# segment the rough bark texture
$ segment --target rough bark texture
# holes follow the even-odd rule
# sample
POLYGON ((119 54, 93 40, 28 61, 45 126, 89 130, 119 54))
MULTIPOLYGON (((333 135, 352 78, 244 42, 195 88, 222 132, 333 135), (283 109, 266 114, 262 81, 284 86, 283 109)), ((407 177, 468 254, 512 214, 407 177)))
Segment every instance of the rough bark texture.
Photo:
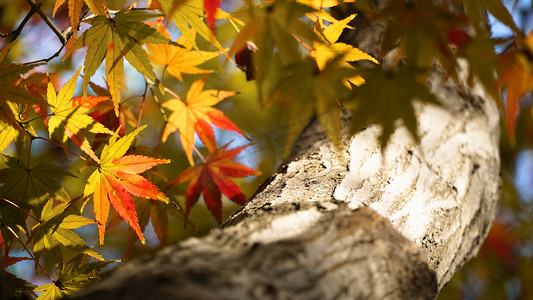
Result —
MULTIPOLYGON (((163 298, 204 299, 432 299, 457 270, 476 253, 488 231, 497 207, 500 187, 498 140, 498 113, 494 103, 479 86, 466 89, 444 79, 436 67, 429 84, 443 106, 416 105, 421 143, 415 143, 404 128, 399 126, 383 153, 377 141, 380 127, 373 125, 356 134, 341 153, 335 151, 316 122, 307 128, 298 141, 291 161, 285 165, 261 187, 250 201, 221 227, 201 239, 193 238, 139 261, 121 267, 109 278, 70 297, 74 299, 155 299, 163 298)), ((376 37, 376 32, 366 32, 365 36, 376 37)))

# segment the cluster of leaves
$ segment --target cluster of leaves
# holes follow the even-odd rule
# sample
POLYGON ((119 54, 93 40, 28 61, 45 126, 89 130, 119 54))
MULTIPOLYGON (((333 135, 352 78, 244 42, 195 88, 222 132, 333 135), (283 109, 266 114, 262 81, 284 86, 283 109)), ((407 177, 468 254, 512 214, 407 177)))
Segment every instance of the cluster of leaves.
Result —
POLYGON ((527 49, 533 49, 533 39, 520 33, 509 14, 498 0, 455 1, 462 9, 453 9, 430 0, 395 0, 377 9, 365 0, 354 3, 368 18, 380 21, 386 26, 384 38, 375 58, 342 40, 342 32, 352 29, 356 14, 335 18, 329 9, 349 1, 327 0, 278 0, 258 4, 250 0, 230 13, 221 10, 221 0, 151 0, 146 8, 130 6, 111 11, 103 0, 68 0, 68 36, 58 30, 51 17, 59 18, 65 0, 57 0, 51 12, 32 4, 29 16, 38 11, 48 27, 60 38, 67 50, 62 60, 69 60, 74 52, 80 52, 84 63, 57 92, 54 86, 55 77, 38 71, 47 68, 52 58, 28 63, 16 63, 9 60, 17 41, 8 38, 20 35, 18 28, 8 35, 0 52, 0 237, 3 268, 24 260, 33 260, 37 271, 46 275, 52 282, 37 286, 6 272, 11 293, 40 292, 39 299, 56 298, 77 290, 97 279, 102 269, 113 261, 106 261, 73 229, 96 224, 100 246, 108 230, 124 220, 130 228, 125 254, 129 255, 137 240, 145 243, 144 232, 150 221, 162 246, 169 242, 169 214, 178 215, 183 223, 194 225, 189 218, 193 207, 201 197, 218 224, 223 222, 222 195, 240 206, 246 202, 246 197, 235 180, 260 173, 234 160, 246 146, 229 149, 229 143, 219 147, 213 126, 249 138, 216 105, 235 96, 239 92, 206 87, 215 70, 201 65, 220 56, 225 62, 220 66, 228 70, 235 64, 246 72, 246 79, 256 86, 258 101, 262 107, 282 106, 295 125, 290 128, 284 148, 287 152, 306 123, 316 115, 333 144, 340 145, 342 137, 341 109, 351 110, 355 115, 353 129, 375 121, 383 124, 382 142, 384 148, 397 120, 401 120, 416 138, 417 126, 412 101, 438 103, 425 84, 430 70, 438 62, 451 80, 461 81, 457 64, 459 57, 469 61, 468 82, 477 80, 497 98, 499 86, 507 88, 506 117, 511 134, 518 99, 530 90, 530 73, 527 49), (482 24, 483 11, 487 11, 516 32, 513 42, 500 57, 494 51, 495 42, 482 24), (144 94, 126 98, 127 64, 144 79, 144 94), (37 140, 59 150, 57 161, 34 163, 38 156, 35 151, 37 140), (161 157, 160 144, 171 144, 179 138, 182 147, 172 149, 173 160, 161 157), (218 38, 218 29, 228 24, 234 29, 227 46, 218 38), (147 120, 145 108, 151 101, 162 113, 147 120), (181 160, 191 165, 177 175, 163 167, 181 165, 181 160), (100 68, 105 75, 105 88, 93 82, 100 68), (79 179, 66 169, 82 163, 79 179), (358 68, 353 65, 360 60, 370 61, 372 68, 358 68), (497 60, 503 60, 506 69, 496 78, 497 60), (76 85, 82 75, 82 90, 76 98, 76 85), (176 28, 180 35, 177 39, 171 38, 170 28, 176 28), (22 250, 26 256, 10 256, 14 249, 22 250), (64 184, 74 181, 83 188, 75 189, 64 184), (51 269, 43 261, 55 264, 55 280, 51 269), (140 132, 146 128, 147 133, 141 141, 140 132), (88 203, 93 213, 83 210, 88 203), (180 184, 189 183, 185 191, 180 184))

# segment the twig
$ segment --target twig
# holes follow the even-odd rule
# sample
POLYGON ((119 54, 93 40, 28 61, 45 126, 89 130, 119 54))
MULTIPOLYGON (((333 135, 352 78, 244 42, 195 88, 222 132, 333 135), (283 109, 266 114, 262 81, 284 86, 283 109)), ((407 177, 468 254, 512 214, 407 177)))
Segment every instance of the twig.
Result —
POLYGON ((15 237, 21 244, 26 251, 33 260, 35 263, 43 272, 52 282, 56 282, 55 281, 50 275, 39 263, 35 257, 29 250, 26 246, 22 241, 19 236, 15 233, 11 227, 7 226, 5 226, 15 237))
POLYGON ((58 51, 51 56, 47 58, 42 59, 30 62, 29 63, 29 64, 38 63, 47 63, 51 61, 53 59, 59 56, 61 52, 64 48, 66 45, 67 44, 62 44, 62 45, 58 51))
POLYGON ((73 151, 49 139, 38 136, 32 136, 32 139, 38 139, 46 141, 57 146, 68 152, 69 152, 74 155, 88 163, 94 166, 98 166, 96 164, 89 160, 85 158, 73 151))
POLYGON ((22 30, 26 24, 30 19, 33 15, 35 13, 39 10, 42 3, 35 3, 36 5, 35 7, 33 6, 32 5, 30 10, 23 20, 19 25, 16 30, 4 36, 11 36, 10 42, 16 40, 20 34, 22 30))
POLYGON ((41 4, 37 3, 33 0, 27 0, 31 7, 33 11, 34 10, 40 15, 43 20, 56 35, 59 39, 62 44, 64 45, 66 44, 68 39, 66 35, 44 14, 40 8, 41 4))
POLYGON ((35 220, 35 221, 39 222, 41 221, 32 215, 27 211, 23 209, 19 206, 13 202, 5 198, 1 197, 0 196, 0 200, 6 202, 11 205, 13 206, 24 213, 28 216, 35 220))

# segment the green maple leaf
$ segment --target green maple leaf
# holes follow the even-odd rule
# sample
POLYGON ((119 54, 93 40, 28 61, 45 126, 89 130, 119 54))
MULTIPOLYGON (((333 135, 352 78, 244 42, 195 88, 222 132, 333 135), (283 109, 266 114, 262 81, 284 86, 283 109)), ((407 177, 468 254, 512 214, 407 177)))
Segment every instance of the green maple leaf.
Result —
POLYGON ((82 106, 75 106, 71 101, 75 90, 77 78, 81 69, 80 67, 74 75, 60 90, 57 96, 53 86, 49 81, 47 92, 47 102, 51 109, 52 115, 49 120, 48 127, 50 138, 58 140, 63 144, 67 142, 68 137, 93 159, 98 160, 82 131, 88 131, 94 133, 101 133, 112 134, 114 133, 88 115, 89 109, 82 106))
POLYGON ((29 134, 35 136, 37 135, 32 125, 24 120, 23 117, 26 113, 27 109, 27 104, 19 104, 7 101, 4 106, 0 105, 1 112, 0 113, 0 152, 4 151, 8 147, 10 143, 18 137, 21 136, 23 138, 18 141, 24 141, 24 138, 29 134), (7 122, 2 121, 2 119, 7 119, 7 122))
POLYGON ((101 261, 82 264, 83 259, 86 257, 83 253, 72 258, 65 265, 61 261, 57 267, 57 280, 49 284, 44 284, 34 289, 34 291, 43 293, 36 299, 42 300, 47 299, 58 299, 74 292, 78 291, 84 287, 99 280, 101 271, 105 267, 110 264, 119 261, 117 260, 101 261))
POLYGON ((316 116, 323 127, 328 137, 336 146, 340 145, 342 127, 340 105, 342 99, 347 97, 350 92, 350 88, 343 83, 346 79, 358 75, 357 71, 349 66, 347 67, 342 64, 342 55, 327 62, 323 69, 319 70, 314 60, 310 58, 306 60, 301 64, 297 64, 288 68, 290 75, 283 79, 281 84, 274 90, 269 100, 275 102, 283 102, 287 103, 291 106, 290 110, 291 118, 297 126, 293 126, 289 135, 286 150, 290 149, 290 147, 303 128, 307 124, 311 117, 316 116))
POLYGON ((120 9, 112 19, 102 15, 95 16, 86 22, 93 25, 78 38, 71 51, 88 46, 84 64, 83 95, 87 96, 87 89, 90 79, 95 73, 105 57, 107 81, 115 106, 115 111, 118 117, 118 105, 120 98, 120 89, 123 79, 123 57, 139 72, 154 82, 156 77, 147 54, 140 43, 150 43, 155 44, 164 43, 177 45, 154 29, 143 22, 143 21, 160 16, 143 10, 120 9))
POLYGON ((3 277, 5 290, 5 294, 13 298, 7 298, 10 299, 16 299, 18 295, 22 292, 31 292, 36 286, 29 282, 12 274, 8 272, 4 272, 3 277))
POLYGON ((302 21, 302 17, 307 13, 315 12, 314 8, 301 4, 295 1, 280 0, 267 3, 263 5, 249 9, 246 15, 246 25, 242 28, 232 44, 228 54, 230 56, 234 55, 241 50, 247 47, 247 42, 252 41, 257 45, 257 51, 253 53, 252 60, 252 66, 247 66, 255 68, 256 81, 258 86, 260 99, 262 102, 264 96, 263 92, 270 75, 274 75, 279 79, 291 74, 279 74, 284 69, 276 70, 274 69, 279 63, 284 67, 293 65, 301 62, 301 57, 300 44, 296 38, 310 42, 321 42, 320 38, 312 29, 312 28, 302 21))
POLYGON ((33 63, 29 64, 19 64, 14 63, 3 66, 0 66, 0 86, 2 87, 0 90, 0 104, 4 101, 10 101, 18 103, 35 104, 39 103, 37 99, 28 91, 24 87, 19 85, 16 83, 22 74, 24 74, 40 64, 33 63))
POLYGON ((499 21, 507 26, 516 32, 520 32, 514 21, 511 15, 507 9, 503 4, 501 0, 461 0, 459 1, 464 7, 467 15, 471 22, 477 29, 481 29, 485 23, 486 15, 487 11, 499 21))
POLYGON ((11 156, 0 154, 0 183, 4 183, 0 188, 0 196, 8 199, 16 203, 21 207, 31 209, 42 205, 51 197, 57 200, 64 202, 69 200, 69 196, 57 181, 66 176, 74 176, 54 165, 45 163, 40 163, 30 169, 19 160, 11 156))
POLYGON ((54 201, 50 200, 44 206, 39 218, 39 222, 31 230, 32 233, 31 238, 33 242, 33 250, 36 255, 43 253, 51 255, 58 261, 62 261, 62 256, 59 244, 103 261, 102 257, 88 247, 81 237, 71 230, 87 225, 97 223, 94 221, 76 214, 67 214, 66 211, 70 204, 68 201, 52 207, 54 201))
MULTIPOLYGON (((18 115, 15 111, 16 104, 40 104, 39 100, 33 95, 22 85, 18 82, 21 77, 21 75, 26 73, 38 65, 34 63, 35 64, 11 64, 0 67, 0 151, 1 152, 15 139, 18 134, 25 134, 25 132, 19 123, 18 115)), ((4 52, 10 48, 6 46, 0 53, 4 52)))
POLYGON ((496 40, 492 39, 486 34, 478 34, 463 46, 458 48, 458 55, 466 58, 468 62, 469 75, 468 79, 468 83, 472 85, 473 83, 473 79, 476 78, 480 81, 488 92, 492 95, 494 99, 498 99, 502 96, 497 86, 497 70, 499 66, 499 58, 495 51, 496 40))
POLYGON ((460 18, 452 14, 446 12, 442 5, 435 4, 432 0, 420 0, 416 1, 392 1, 383 8, 379 13, 380 16, 388 21, 383 37, 383 41, 381 47, 381 54, 382 56, 396 47, 399 41, 404 54, 408 62, 422 68, 432 66, 436 57, 451 77, 455 75, 456 62, 447 38, 447 33, 452 29, 457 27, 460 22, 460 18))
POLYGON ((367 82, 363 85, 354 89, 355 95, 353 99, 348 106, 353 110, 355 115, 352 118, 354 129, 359 129, 371 122, 375 122, 380 124, 384 127, 380 139, 383 150, 386 146, 388 141, 395 128, 396 120, 401 120, 414 138, 418 140, 417 125, 417 119, 412 102, 416 100, 428 103, 440 104, 434 95, 430 91, 425 81, 426 70, 419 70, 407 65, 398 67, 394 70, 386 70, 380 67, 373 68, 361 71, 361 74, 367 82))

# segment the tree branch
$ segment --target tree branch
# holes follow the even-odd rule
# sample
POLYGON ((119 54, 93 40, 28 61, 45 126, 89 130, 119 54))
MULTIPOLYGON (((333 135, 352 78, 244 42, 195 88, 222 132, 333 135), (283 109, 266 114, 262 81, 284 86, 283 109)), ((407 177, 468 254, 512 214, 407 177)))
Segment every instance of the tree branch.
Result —
POLYGON ((27 0, 32 9, 36 11, 43 20, 56 35, 62 44, 65 45, 68 40, 67 36, 44 14, 40 8, 42 4, 41 3, 37 3, 33 0, 27 0))
POLYGON ((21 32, 24 27, 29 20, 38 9, 40 9, 41 3, 36 3, 36 7, 32 6, 31 9, 20 24, 19 25, 16 30, 15 30, 9 34, 2 36, 11 36, 10 42, 11 42, 17 39, 21 32))

